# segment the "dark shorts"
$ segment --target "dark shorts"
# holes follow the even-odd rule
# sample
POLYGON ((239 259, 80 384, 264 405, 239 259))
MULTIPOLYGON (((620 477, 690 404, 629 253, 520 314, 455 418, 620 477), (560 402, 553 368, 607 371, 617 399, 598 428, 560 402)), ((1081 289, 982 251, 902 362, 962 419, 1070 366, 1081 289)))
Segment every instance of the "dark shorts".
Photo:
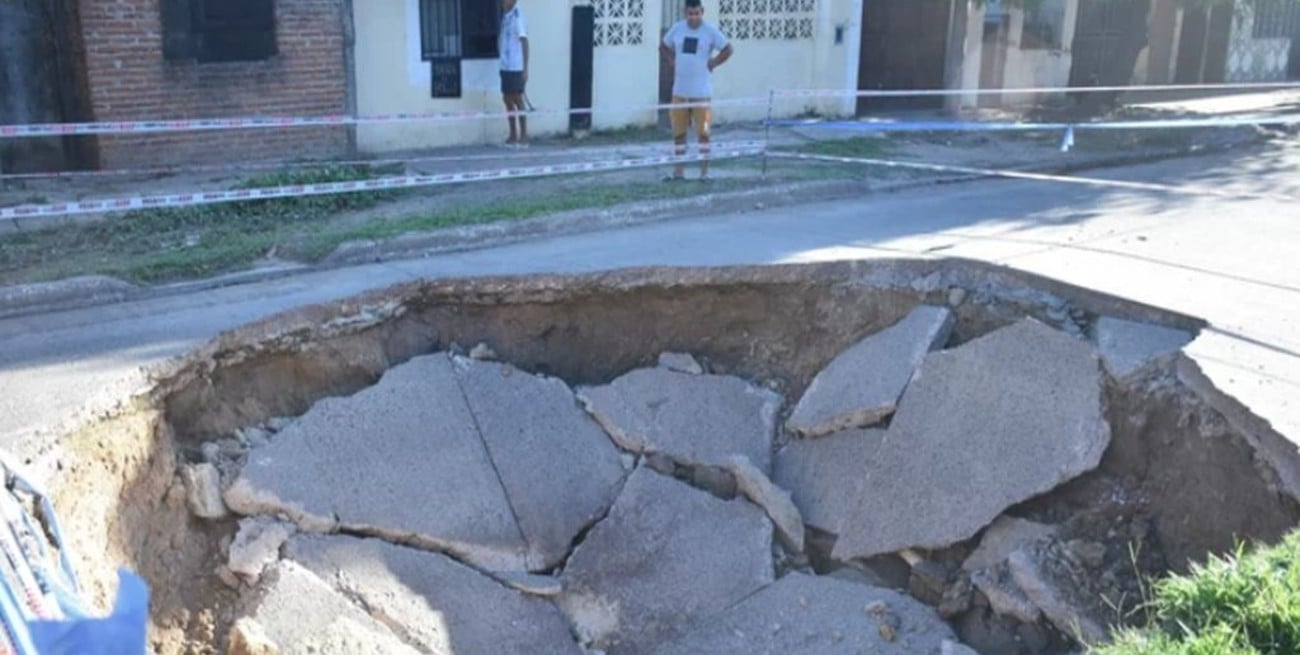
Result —
POLYGON ((501 79, 501 92, 506 95, 521 94, 525 93, 525 84, 523 72, 519 71, 500 71, 501 79))

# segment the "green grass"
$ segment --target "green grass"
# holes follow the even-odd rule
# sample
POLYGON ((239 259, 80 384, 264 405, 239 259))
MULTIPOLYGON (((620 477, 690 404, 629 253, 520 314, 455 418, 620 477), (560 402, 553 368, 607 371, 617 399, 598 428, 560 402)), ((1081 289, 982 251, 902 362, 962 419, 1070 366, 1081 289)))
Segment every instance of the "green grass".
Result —
MULTIPOLYGON (((332 220, 343 213, 377 206, 395 195, 392 191, 254 201, 174 209, 138 211, 100 223, 9 235, 0 240, 0 284, 52 280, 76 275, 101 274, 146 284, 204 277, 244 269, 273 253, 279 258, 305 262, 317 262, 347 241, 390 239, 408 233, 502 221, 516 221, 560 212, 742 188, 752 185, 752 180, 719 180, 708 188, 694 184, 668 185, 657 182, 595 184, 577 189, 564 189, 523 198, 504 198, 399 216, 374 218, 365 222, 332 220)), ((259 177, 244 183, 240 187, 266 187, 373 177, 373 170, 348 168, 259 177)), ((727 169, 732 162, 717 162, 718 169, 727 169)))
POLYGON ((865 136, 843 139, 818 141, 801 146, 796 150, 801 153, 825 156, 857 158, 878 158, 888 156, 892 151, 892 145, 886 138, 865 136))
POLYGON ((1094 648, 1093 655, 1293 655, 1300 652, 1300 532, 1291 534, 1278 546, 1258 548, 1250 552, 1240 549, 1232 556, 1211 558, 1206 564, 1194 567, 1188 574, 1168 577, 1155 583, 1151 608, 1154 620, 1150 628, 1120 633, 1113 644, 1094 648))

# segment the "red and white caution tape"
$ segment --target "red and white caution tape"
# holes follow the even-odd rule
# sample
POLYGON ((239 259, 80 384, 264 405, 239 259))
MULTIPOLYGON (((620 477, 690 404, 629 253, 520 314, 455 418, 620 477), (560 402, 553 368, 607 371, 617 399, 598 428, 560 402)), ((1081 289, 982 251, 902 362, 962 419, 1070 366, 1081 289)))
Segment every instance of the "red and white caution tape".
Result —
POLYGON ((1173 185, 1082 177, 1000 169, 994 169, 868 158, 843 157, 784 152, 769 152, 768 156, 777 158, 842 163, 921 170, 934 172, 1066 183, 1144 191, 1153 191, 1237 199, 1261 199, 1292 203, 1300 201, 1300 197, 1285 194, 1263 193, 1187 185, 1173 185))
POLYGON ((263 188, 226 190, 143 196, 0 208, 0 220, 16 220, 26 218, 178 207, 268 199, 415 188, 471 182, 541 177, 569 174, 601 172, 757 156, 765 152, 762 147, 729 149, 704 155, 660 156, 629 159, 588 161, 584 162, 425 175, 396 176, 372 179, 263 188))

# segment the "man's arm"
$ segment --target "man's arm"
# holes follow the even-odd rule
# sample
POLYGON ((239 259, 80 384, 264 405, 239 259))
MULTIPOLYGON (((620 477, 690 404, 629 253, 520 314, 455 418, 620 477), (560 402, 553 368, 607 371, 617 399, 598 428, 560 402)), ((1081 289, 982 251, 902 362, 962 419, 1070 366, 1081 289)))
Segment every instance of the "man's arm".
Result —
POLYGON ((661 60, 671 69, 675 64, 675 53, 674 49, 665 44, 660 43, 660 50, 661 60))
POLYGON ((732 56, 734 52, 733 46, 729 43, 713 58, 709 61, 708 66, 709 70, 712 71, 727 62, 732 56))
POLYGON ((520 38, 523 60, 523 79, 526 84, 529 74, 529 67, 530 53, 529 40, 525 35, 520 38))

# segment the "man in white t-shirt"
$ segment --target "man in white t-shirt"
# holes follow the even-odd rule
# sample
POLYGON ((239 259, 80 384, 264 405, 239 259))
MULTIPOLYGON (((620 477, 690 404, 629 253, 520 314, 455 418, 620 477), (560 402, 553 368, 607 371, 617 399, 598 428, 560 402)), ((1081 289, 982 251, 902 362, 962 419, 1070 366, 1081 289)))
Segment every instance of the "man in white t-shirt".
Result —
POLYGON ((528 145, 527 120, 525 116, 525 91, 528 78, 529 46, 526 22, 517 0, 503 0, 503 12, 499 34, 499 47, 501 86, 504 103, 509 116, 509 135, 507 146, 524 146, 528 145))
MULTIPOLYGON (((670 113, 677 155, 685 155, 689 127, 694 122, 701 154, 707 156, 710 145, 711 110, 709 104, 712 94, 711 73, 731 57, 734 51, 727 37, 715 26, 704 21, 704 10, 701 0, 685 0, 685 20, 677 22, 666 34, 661 45, 661 54, 674 70, 673 106, 670 113)), ((678 164, 669 180, 676 181, 684 179, 685 165, 678 164)), ((708 160, 701 162, 701 181, 708 181, 708 160)))

